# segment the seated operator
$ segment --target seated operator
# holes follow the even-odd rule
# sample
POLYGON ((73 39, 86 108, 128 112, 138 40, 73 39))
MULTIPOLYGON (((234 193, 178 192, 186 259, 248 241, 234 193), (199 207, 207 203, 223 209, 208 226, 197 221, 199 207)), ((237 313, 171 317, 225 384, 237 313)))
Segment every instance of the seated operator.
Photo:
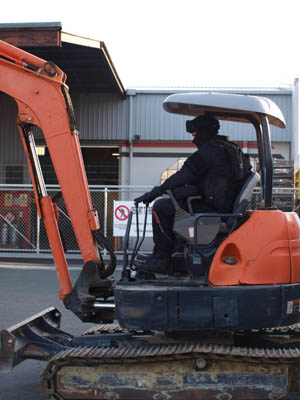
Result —
MULTIPOLYGON (((156 198, 160 196, 168 189, 172 190, 181 208, 187 210, 187 197, 194 195, 202 195, 201 199, 193 201, 193 211, 197 213, 204 212, 232 212, 234 201, 243 183, 249 174, 251 169, 250 163, 237 145, 227 140, 225 136, 217 135, 220 127, 219 121, 211 114, 207 113, 186 122, 186 130, 194 136, 193 143, 199 148, 185 162, 182 168, 160 185, 155 187, 150 191, 135 199, 136 203, 142 202, 146 204, 151 202, 156 198)), ((152 215, 154 249, 153 254, 143 259, 137 260, 135 264, 137 270, 166 274, 170 273, 171 255, 175 251, 174 242, 173 224, 175 212, 171 199, 164 198, 158 200, 154 203, 152 215)))

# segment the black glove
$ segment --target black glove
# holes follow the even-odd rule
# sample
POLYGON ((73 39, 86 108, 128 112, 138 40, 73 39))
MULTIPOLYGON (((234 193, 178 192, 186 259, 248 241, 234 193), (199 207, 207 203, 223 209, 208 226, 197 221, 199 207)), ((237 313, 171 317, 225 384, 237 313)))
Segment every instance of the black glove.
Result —
POLYGON ((139 197, 135 199, 134 200, 135 203, 138 203, 143 202, 144 204, 148 204, 152 202, 153 200, 162 195, 162 191, 160 187, 159 186, 155 186, 151 191, 146 193, 139 197))

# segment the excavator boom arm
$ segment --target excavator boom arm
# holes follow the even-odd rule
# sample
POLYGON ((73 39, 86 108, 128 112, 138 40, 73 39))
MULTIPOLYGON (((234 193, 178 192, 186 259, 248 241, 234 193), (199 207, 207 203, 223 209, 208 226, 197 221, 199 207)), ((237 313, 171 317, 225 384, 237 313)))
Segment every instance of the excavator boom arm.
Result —
POLYGON ((18 106, 18 112, 17 121, 29 166, 32 181, 34 188, 35 198, 40 217, 44 220, 61 287, 59 296, 63 298, 72 290, 65 258, 56 220, 54 206, 46 191, 35 150, 33 135, 31 131, 32 126, 37 126, 42 130, 52 161, 80 250, 85 263, 92 261, 99 265, 102 261, 92 231, 96 231, 100 228, 97 213, 93 208, 85 171, 77 132, 72 104, 65 81, 66 77, 63 71, 53 64, 12 46, 0 40, 0 90, 14 99, 18 106))

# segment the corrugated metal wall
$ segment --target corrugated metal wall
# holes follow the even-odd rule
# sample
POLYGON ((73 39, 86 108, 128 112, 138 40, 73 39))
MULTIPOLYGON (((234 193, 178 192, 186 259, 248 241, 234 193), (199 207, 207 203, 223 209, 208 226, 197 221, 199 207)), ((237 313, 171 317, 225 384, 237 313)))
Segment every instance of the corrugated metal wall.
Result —
MULTIPOLYGON (((14 166, 23 166, 23 178, 26 183, 28 180, 28 168, 25 166, 26 162, 25 154, 23 148, 16 121, 17 115, 17 105, 14 100, 2 92, 0 92, 0 182, 6 182, 6 166, 10 166, 12 173, 16 167, 14 166)), ((17 183, 23 183, 18 181, 17 183)))
MULTIPOLYGON (((100 141, 120 141, 123 139, 128 139, 128 114, 129 100, 121 100, 119 96, 113 95, 89 94, 76 94, 75 92, 72 96, 77 122, 77 126, 80 132, 80 140, 89 141, 100 141)), ((0 181, 4 183, 5 169, 5 165, 24 165, 24 183, 29 183, 29 174, 25 155, 17 127, 16 121, 17 113, 17 106, 13 99, 1 92, 0 93, 0 116, 1 120, 0 127, 0 181)), ((34 129, 34 132, 36 140, 43 140, 43 136, 38 129, 34 129)))
MULTIPOLYGON (((118 97, 113 95, 93 94, 72 95, 72 97, 77 118, 77 123, 80 133, 80 140, 107 141, 118 141, 128 139, 129 132, 129 98, 122 100, 118 97)), ((140 135, 140 140, 156 141, 161 140, 189 140, 189 136, 185 130, 185 117, 168 113, 163 110, 162 103, 168 94, 154 93, 149 94, 139 93, 133 97, 133 135, 140 135)), ((16 104, 3 93, 0 97, 1 113, 1 122, 0 126, 1 134, 1 151, 5 148, 1 162, 13 159, 17 162, 24 160, 15 144, 18 135, 15 122, 16 114, 16 104)), ((273 141, 291 141, 292 135, 292 98, 291 94, 264 95, 273 100, 281 109, 287 121, 287 129, 282 129, 271 127, 273 141)), ((222 131, 226 134, 230 135, 233 140, 255 140, 254 130, 250 125, 222 122, 222 131)))
POLYGON ((1 165, 8 164, 22 164, 25 160, 25 156, 23 150, 21 153, 22 147, 21 139, 17 127, 16 119, 17 117, 17 105, 13 99, 1 92, 0 93, 0 148, 1 154, 0 163, 1 165))
MULTIPOLYGON (((278 128, 271 125, 271 133, 272 141, 277 142, 288 142, 292 140, 292 96, 287 94, 270 95, 268 94, 266 95, 262 94, 262 96, 269 98, 277 104, 281 110, 285 118, 286 122, 286 128, 284 129, 278 128)), ((255 131, 252 125, 246 124, 239 124, 226 122, 222 122, 221 126, 223 134, 230 136, 231 140, 235 140, 256 141, 256 136, 255 131)))
POLYGON ((128 139, 129 110, 128 112, 129 103, 128 99, 124 100, 115 95, 91 94, 81 94, 79 100, 77 97, 73 99, 74 107, 78 120, 78 125, 81 140, 112 141, 117 141, 125 139, 128 139))
MULTIPOLYGON (((133 126, 134 134, 140 135, 140 140, 151 140, 155 141, 162 140, 189 140, 190 136, 185 132, 185 125, 186 117, 170 114, 164 111, 162 107, 162 103, 169 94, 151 93, 138 93, 134 98, 133 103, 134 104, 133 111, 134 122, 133 126)), ((276 94, 272 95, 261 93, 262 96, 267 97, 274 101, 281 109, 286 119, 287 125, 286 129, 271 127, 272 141, 282 141, 284 142, 291 141, 292 135, 292 98, 291 94, 276 94)), ((221 128, 220 132, 229 136, 233 140, 239 140, 252 141, 256 140, 254 128, 250 124, 221 122, 221 128)))
MULTIPOLYGON (((80 138, 86 140, 115 141, 128 139, 129 131, 129 98, 122 100, 113 95, 89 94, 81 94, 80 97, 73 96, 74 105, 78 120, 78 124, 80 131, 80 138)), ((164 100, 169 94, 155 93, 137 93, 133 98, 133 130, 132 135, 139 135, 141 140, 159 141, 160 140, 166 141, 189 140, 190 138, 185 129, 185 125, 186 117, 172 114, 165 112, 162 106, 164 100)), ((286 119, 287 125, 286 129, 271 127, 272 140, 285 142, 291 141, 292 135, 292 94, 264 94, 263 91, 260 95, 267 97, 274 101, 281 109, 286 119)), ((254 128, 248 124, 241 124, 221 122, 221 131, 225 134, 230 136, 232 140, 239 140, 252 141, 256 140, 254 128)))
MULTIPOLYGON (((129 96, 124 101, 115 95, 91 94, 72 94, 75 111, 77 118, 77 124, 80 131, 80 140, 97 142, 118 142, 129 138, 129 96)), ((167 113, 162 109, 162 103, 169 94, 156 93, 137 93, 132 100, 133 121, 132 135, 140 135, 140 140, 155 141, 175 141, 190 140, 190 136, 185 131, 185 117, 167 113)), ((5 165, 26 165, 25 157, 18 131, 16 125, 16 118, 17 110, 15 102, 7 96, 0 92, 0 150, 1 154, 0 161, 0 178, 3 183, 3 171, 5 165)), ((287 142, 292 140, 292 93, 282 94, 264 94, 278 104, 286 118, 287 128, 283 130, 275 127, 271 127, 272 141, 287 142)), ((250 141, 255 140, 254 128, 247 124, 233 124, 223 122, 221 129, 222 133, 230 136, 232 140, 241 140, 250 141)), ((27 166, 24 171, 25 182, 27 182, 28 175, 27 166)))

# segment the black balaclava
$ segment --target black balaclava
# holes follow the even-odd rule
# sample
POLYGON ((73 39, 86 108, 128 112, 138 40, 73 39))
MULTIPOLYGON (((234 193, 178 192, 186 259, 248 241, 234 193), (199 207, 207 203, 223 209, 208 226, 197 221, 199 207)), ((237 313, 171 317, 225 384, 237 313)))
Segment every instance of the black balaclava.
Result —
POLYGON ((188 133, 196 132, 196 135, 193 141, 194 144, 199 148, 202 144, 207 143, 215 136, 216 136, 220 127, 219 121, 215 117, 211 115, 204 114, 203 116, 199 116, 190 121, 187 121, 186 125, 188 133))

